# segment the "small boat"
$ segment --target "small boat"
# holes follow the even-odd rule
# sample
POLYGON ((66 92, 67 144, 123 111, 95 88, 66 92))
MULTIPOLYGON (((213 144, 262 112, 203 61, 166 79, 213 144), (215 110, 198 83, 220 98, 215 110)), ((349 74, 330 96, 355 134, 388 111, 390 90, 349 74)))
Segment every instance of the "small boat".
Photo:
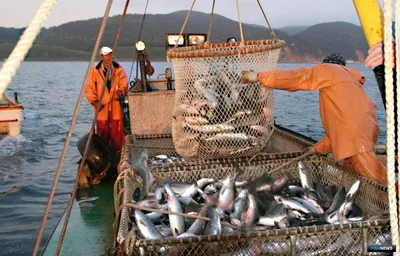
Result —
POLYGON ((4 92, 3 96, 0 100, 0 134, 4 134, 10 136, 16 136, 21 133, 21 129, 23 117, 23 110, 24 108, 18 101, 17 93, 14 93, 15 99, 13 102, 4 92))

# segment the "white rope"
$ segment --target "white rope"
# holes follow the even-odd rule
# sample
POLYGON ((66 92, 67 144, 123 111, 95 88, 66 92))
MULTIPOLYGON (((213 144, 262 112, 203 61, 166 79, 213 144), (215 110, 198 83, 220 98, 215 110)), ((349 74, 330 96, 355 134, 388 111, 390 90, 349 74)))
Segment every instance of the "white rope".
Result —
POLYGON ((15 47, 3 65, 0 71, 0 98, 1 98, 5 90, 11 81, 12 78, 16 73, 21 63, 24 59, 29 50, 40 31, 48 15, 55 4, 57 0, 44 0, 30 23, 26 29, 15 47))
POLYGON ((395 187, 395 155, 394 157, 395 145, 394 135, 395 129, 394 125, 395 115, 394 111, 393 70, 393 49, 392 40, 393 42, 392 33, 392 0, 384 0, 384 54, 385 76, 386 109, 387 125, 387 163, 388 173, 387 171, 389 206, 392 244, 396 246, 397 252, 393 255, 399 255, 398 219, 397 216, 397 201, 395 187))

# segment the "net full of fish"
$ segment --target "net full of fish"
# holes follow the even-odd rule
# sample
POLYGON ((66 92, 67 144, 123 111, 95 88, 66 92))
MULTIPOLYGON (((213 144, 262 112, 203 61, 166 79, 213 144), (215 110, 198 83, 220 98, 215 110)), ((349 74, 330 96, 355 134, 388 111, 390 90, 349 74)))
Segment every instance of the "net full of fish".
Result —
MULTIPOLYGON (((346 191, 344 187, 326 186, 314 180, 308 169, 303 162, 299 160, 298 168, 300 184, 292 184, 288 175, 284 174, 277 178, 273 178, 267 173, 252 180, 238 181, 243 171, 239 169, 222 180, 217 180, 205 177, 190 183, 156 179, 159 186, 143 200, 134 203, 141 206, 173 212, 190 214, 196 216, 209 217, 208 221, 200 219, 188 218, 172 214, 166 214, 148 211, 133 210, 131 219, 137 226, 143 239, 159 239, 193 237, 205 235, 233 234, 237 232, 258 231, 268 229, 278 229, 294 227, 354 222, 358 222, 364 219, 362 210, 355 202, 360 184, 359 179, 346 191)), ((260 250, 264 253, 276 253, 276 244, 265 243, 260 250)), ((335 251, 331 245, 330 252, 335 251)))
POLYGON ((239 72, 224 65, 215 65, 210 68, 209 74, 195 77, 193 84, 175 92, 176 99, 173 117, 172 128, 174 145, 179 155, 185 158, 208 159, 223 157, 235 157, 249 155, 259 152, 266 144, 273 131, 272 104, 272 91, 261 87, 259 83, 241 84, 239 72))

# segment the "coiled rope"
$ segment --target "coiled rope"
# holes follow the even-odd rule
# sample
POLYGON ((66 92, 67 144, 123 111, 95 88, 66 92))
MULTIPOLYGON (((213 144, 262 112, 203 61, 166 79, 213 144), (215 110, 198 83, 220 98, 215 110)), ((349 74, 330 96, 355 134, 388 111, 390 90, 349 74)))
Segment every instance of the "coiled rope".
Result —
POLYGON ((16 73, 21 63, 24 59, 44 24, 54 5, 56 4, 57 0, 44 0, 30 23, 26 29, 11 53, 2 67, 0 71, 0 98, 16 73))
POLYGON ((392 0, 384 0, 384 55, 385 77, 386 108, 387 126, 387 166, 388 194, 390 214, 391 236, 393 245, 396 245, 398 251, 393 254, 396 255, 400 255, 398 248, 399 248, 399 239, 398 234, 399 230, 397 214, 397 201, 395 187, 395 145, 395 141, 394 137, 395 133, 395 121, 394 102, 393 79, 393 47, 392 40, 393 42, 392 33, 392 0))
MULTIPOLYGON (((113 0, 109 0, 105 12, 95 45, 91 58, 90 62, 87 69, 84 82, 83 82, 82 86, 78 100, 76 104, 74 113, 66 139, 62 153, 60 157, 56 173, 53 182, 49 196, 44 214, 39 232, 36 241, 34 249, 33 256, 36 256, 38 251, 47 221, 51 206, 53 201, 56 188, 60 177, 63 164, 66 157, 67 152, 78 115, 85 88, 87 83, 89 74, 92 68, 94 62, 97 55, 101 39, 104 33, 105 27, 110 11, 113 0)), ((81 161, 84 162, 84 159, 81 161)))

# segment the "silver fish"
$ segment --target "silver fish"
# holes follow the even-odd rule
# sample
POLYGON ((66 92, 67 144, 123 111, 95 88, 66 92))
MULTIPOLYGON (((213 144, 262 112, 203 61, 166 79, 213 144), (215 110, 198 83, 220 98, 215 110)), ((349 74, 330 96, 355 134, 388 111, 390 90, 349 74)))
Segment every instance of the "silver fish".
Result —
MULTIPOLYGON (((162 220, 162 216, 165 216, 163 215, 165 214, 156 212, 152 212, 147 214, 146 213, 146 217, 152 221, 153 222, 155 222, 157 220, 162 220)), ((166 204, 164 205, 159 209, 164 211, 168 210, 168 205, 166 204)))
POLYGON ((304 189, 314 189, 312 177, 310 172, 303 162, 301 161, 298 162, 298 166, 300 177, 301 183, 304 189))
MULTIPOLYGON (((220 133, 204 140, 209 141, 220 141, 233 140, 238 141, 236 140, 242 141, 247 141, 245 140, 254 141, 257 139, 254 136, 248 135, 244 133, 220 133)), ((235 129, 231 126, 229 127, 233 128, 230 130, 232 131, 235 129)))
MULTIPOLYGON (((181 235, 186 234, 191 233, 189 234, 199 235, 203 232, 205 225, 206 221, 198 219, 197 218, 194 222, 186 232, 181 235)), ((207 213, 214 204, 212 203, 206 203, 201 209, 199 212, 198 216, 203 216, 203 217, 207 215, 207 213)))
POLYGON ((257 224, 270 227, 275 227, 277 223, 278 223, 284 218, 288 216, 286 215, 279 215, 277 216, 269 217, 263 216, 259 218, 259 220, 257 224))
POLYGON ((222 231, 221 225, 220 218, 218 214, 215 209, 216 208, 210 208, 209 211, 210 220, 207 224, 204 230, 203 234, 206 235, 216 235, 221 234, 221 229, 222 231))
POLYGON ((316 205, 307 200, 301 198, 295 197, 292 198, 294 199, 302 204, 313 213, 316 214, 320 214, 324 213, 324 210, 318 205, 316 205))
POLYGON ((141 178, 143 182, 143 190, 145 191, 141 191, 140 195, 140 199, 142 199, 146 197, 149 192, 150 187, 155 181, 155 180, 148 166, 148 149, 144 148, 138 151, 134 156, 132 162, 132 167, 134 171, 138 173, 141 178))
POLYGON ((257 220, 259 214, 255 197, 254 195, 250 193, 248 196, 249 202, 247 210, 242 213, 241 222, 241 227, 249 228, 256 222, 256 218, 257 220))
POLYGON ((235 190, 234 183, 238 172, 229 175, 226 180, 223 181, 223 185, 220 191, 218 198, 218 206, 222 209, 226 211, 231 211, 233 208, 235 197, 235 190))
POLYGON ((244 110, 246 111, 239 111, 234 114, 229 120, 224 123, 227 124, 228 124, 246 116, 248 116, 252 114, 252 111, 248 110, 244 110))
MULTIPOLYGON (((183 213, 183 210, 181 205, 179 201, 173 191, 169 183, 165 183, 164 186, 166 190, 168 197, 167 195, 168 210, 173 212, 182 213, 183 213)), ((184 222, 184 218, 185 217, 176 215, 170 214, 169 215, 169 220, 171 229, 174 237, 176 237, 180 234, 182 234, 185 230, 184 222)))
POLYGON ((303 187, 299 187, 294 185, 289 185, 288 187, 288 191, 293 194, 299 193, 303 193, 305 191, 303 187))
POLYGON ((234 130, 234 127, 229 125, 220 124, 210 125, 192 125, 188 123, 185 124, 191 129, 198 132, 203 133, 215 133, 219 132, 221 133, 226 132, 230 132, 234 130))
POLYGON ((303 205, 297 201, 292 199, 281 197, 283 196, 274 195, 274 199, 279 203, 282 203, 286 209, 292 209, 300 211, 304 213, 311 213, 311 211, 303 205))
POLYGON ((322 207, 317 194, 315 190, 306 190, 303 196, 303 198, 313 205, 320 211, 324 212, 324 211, 322 207))
POLYGON ((164 224, 160 224, 155 226, 158 231, 164 236, 167 237, 172 235, 172 231, 171 231, 170 227, 164 224))
MULTIPOLYGON (((139 206, 150 208, 157 209, 161 208, 162 206, 159 202, 158 200, 148 199, 144 199, 146 200, 142 200, 136 203, 139 206)), ((135 203, 134 201, 131 203, 135 203)))
POLYGON ((271 130, 263 126, 259 125, 251 125, 250 128, 262 134, 268 134, 272 131, 271 130))
POLYGON ((346 196, 346 201, 350 202, 354 201, 354 199, 358 191, 360 184, 360 180, 357 180, 350 188, 346 196))
POLYGON ((204 188, 204 192, 207 194, 214 193, 218 191, 218 190, 214 184, 210 184, 208 185, 204 188))
POLYGON ((217 98, 215 94, 215 92, 213 92, 211 88, 206 88, 207 80, 205 79, 198 79, 200 80, 196 80, 194 84, 194 87, 198 93, 206 98, 209 103, 214 104, 212 103, 217 103, 217 98))
POLYGON ((259 219, 258 224, 265 226, 268 226, 273 227, 280 221, 284 218, 288 216, 287 212, 285 209, 283 204, 277 204, 272 207, 259 219))
POLYGON ((160 187, 159 189, 158 187, 154 193, 154 196, 157 201, 162 204, 166 202, 166 194, 165 189, 164 187, 160 187))
POLYGON ((240 224, 240 219, 244 210, 245 210, 247 205, 248 199, 248 191, 247 189, 243 189, 239 194, 235 201, 234 206, 233 213, 229 216, 231 217, 231 221, 234 225, 239 226, 240 224))
POLYGON ((198 116, 196 117, 185 117, 185 120, 187 124, 192 125, 204 125, 209 123, 208 119, 198 116))
POLYGON ((222 226, 222 234, 228 234, 233 233, 235 232, 233 228, 226 226, 222 226))
POLYGON ((337 192, 332 201, 332 203, 330 207, 325 212, 326 215, 328 215, 338 210, 340 206, 344 203, 346 195, 345 189, 343 188, 337 192))
POLYGON ((328 209, 332 203, 333 199, 333 197, 330 197, 324 190, 323 185, 318 182, 316 182, 315 185, 317 196, 318 196, 320 205, 325 209, 328 209))
POLYGON ((164 239, 163 235, 159 232, 152 222, 146 216, 142 211, 136 210, 135 211, 135 217, 136 223, 140 231, 144 238, 149 239, 164 239))
POLYGON ((203 189, 204 187, 205 186, 211 183, 215 182, 215 180, 210 178, 201 178, 201 179, 197 181, 198 188, 203 189))
POLYGON ((157 159, 163 160, 168 159, 168 156, 164 155, 158 155, 154 157, 157 159))
MULTIPOLYGON (((174 193, 179 194, 183 193, 186 190, 190 187, 192 186, 192 184, 184 182, 171 182, 170 185, 174 193)), ((161 183, 159 184, 163 184, 165 183, 161 183)))
POLYGON ((186 197, 191 198, 195 195, 196 195, 198 191, 197 190, 198 186, 196 180, 192 185, 183 192, 178 195, 181 197, 186 197))

